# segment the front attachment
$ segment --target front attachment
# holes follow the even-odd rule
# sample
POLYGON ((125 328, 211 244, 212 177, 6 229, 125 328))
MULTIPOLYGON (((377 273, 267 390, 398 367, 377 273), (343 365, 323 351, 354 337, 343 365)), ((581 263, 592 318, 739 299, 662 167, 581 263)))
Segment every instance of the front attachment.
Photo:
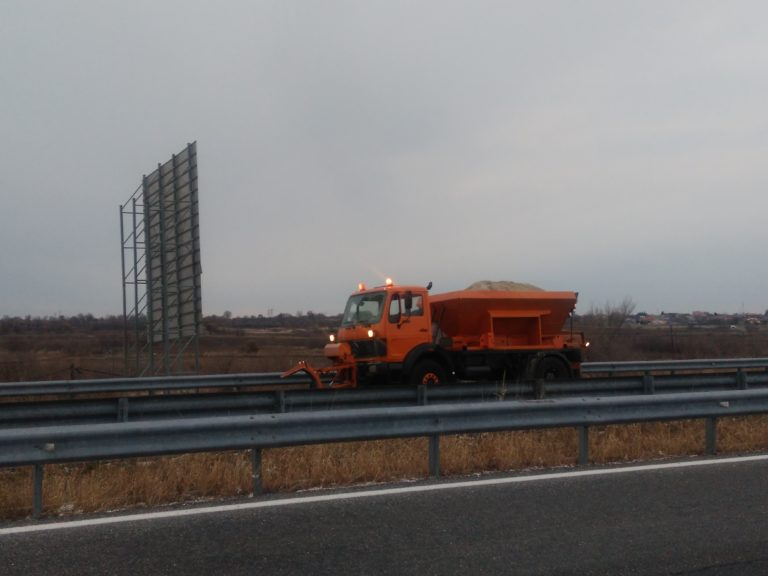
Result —
POLYGON ((285 378, 297 373, 302 372, 306 373, 312 380, 311 388, 315 388, 319 389, 326 388, 353 388, 357 386, 357 367, 353 364, 336 365, 320 368, 315 368, 305 361, 300 361, 296 366, 281 374, 281 378, 285 378))

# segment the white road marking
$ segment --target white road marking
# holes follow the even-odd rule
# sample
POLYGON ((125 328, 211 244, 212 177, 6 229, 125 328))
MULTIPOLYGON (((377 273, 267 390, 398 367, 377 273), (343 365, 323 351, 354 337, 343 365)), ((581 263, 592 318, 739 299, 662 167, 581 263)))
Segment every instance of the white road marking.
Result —
POLYGON ((403 494, 532 482, 593 476, 602 476, 642 472, 761 461, 768 460, 768 454, 749 456, 698 460, 596 469, 575 470, 542 474, 471 480, 368 490, 310 496, 302 496, 225 505, 116 516, 41 524, 34 524, 14 527, 0 528, 0 536, 16 534, 47 531, 160 519, 175 518, 198 515, 325 502, 403 494))

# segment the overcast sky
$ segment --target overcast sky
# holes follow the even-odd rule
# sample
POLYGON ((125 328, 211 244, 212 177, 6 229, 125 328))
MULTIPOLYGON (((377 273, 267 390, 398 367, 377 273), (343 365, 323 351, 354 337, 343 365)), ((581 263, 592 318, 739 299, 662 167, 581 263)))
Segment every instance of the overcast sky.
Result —
POLYGON ((763 312, 768 306, 768 3, 761 1, 359 1, 71 1, 0 0, 0 315, 122 314, 119 209, 149 172, 194 140, 198 142, 204 313, 338 312, 359 281, 377 285, 387 275, 402 283, 434 283, 434 291, 455 290, 484 279, 530 282, 548 289, 580 291, 579 311, 632 297, 639 311, 763 312))

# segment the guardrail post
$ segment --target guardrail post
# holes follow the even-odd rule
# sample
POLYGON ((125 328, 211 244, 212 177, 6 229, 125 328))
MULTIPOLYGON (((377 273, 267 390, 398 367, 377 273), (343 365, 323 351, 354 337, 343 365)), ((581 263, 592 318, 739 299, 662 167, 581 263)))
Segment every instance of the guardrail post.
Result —
POLYGON ((578 427, 579 446, 578 465, 585 466, 589 464, 589 427, 585 425, 578 427))
POLYGON ((427 386, 422 384, 422 385, 417 386, 417 405, 427 405, 428 401, 428 395, 427 386))
POLYGON ((118 422, 125 422, 128 420, 129 408, 129 398, 118 398, 118 412, 117 416, 118 422))
POLYGON ((534 395, 535 399, 544 399, 546 391, 545 388, 545 381, 542 379, 537 379, 534 384, 534 395))
POLYGON ((643 377, 643 390, 644 394, 655 394, 655 386, 654 377, 651 373, 646 372, 643 377))
POLYGON ((744 390, 748 389, 748 377, 746 372, 740 367, 737 372, 737 389, 744 390))
POLYGON ((433 435, 429 437, 429 473, 431 477, 436 478, 440 477, 440 435, 433 435))
POLYGON ((33 517, 36 519, 42 515, 43 503, 43 488, 44 468, 44 464, 34 464, 33 481, 33 517))
POLYGON ((285 390, 279 390, 275 392, 275 408, 276 412, 281 413, 285 413, 286 411, 285 390))
POLYGON ((716 455, 717 451, 717 421, 716 417, 709 417, 705 419, 706 452, 709 455, 716 455))
POLYGON ((252 485, 253 495, 256 496, 263 493, 262 472, 262 448, 253 448, 251 452, 252 460, 252 485))

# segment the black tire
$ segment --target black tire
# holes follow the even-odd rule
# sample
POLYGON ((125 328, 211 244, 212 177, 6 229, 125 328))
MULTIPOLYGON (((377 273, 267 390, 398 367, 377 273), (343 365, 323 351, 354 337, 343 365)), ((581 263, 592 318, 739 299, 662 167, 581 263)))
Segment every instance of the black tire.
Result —
POLYGON ((570 367, 566 361, 560 356, 546 356, 539 359, 536 364, 535 375, 536 379, 549 380, 562 380, 572 378, 572 372, 570 367))
POLYGON ((443 384, 448 381, 448 377, 447 372, 443 366, 435 360, 426 359, 418 362, 411 371, 409 380, 410 384, 415 386, 422 385, 434 386, 443 384))

